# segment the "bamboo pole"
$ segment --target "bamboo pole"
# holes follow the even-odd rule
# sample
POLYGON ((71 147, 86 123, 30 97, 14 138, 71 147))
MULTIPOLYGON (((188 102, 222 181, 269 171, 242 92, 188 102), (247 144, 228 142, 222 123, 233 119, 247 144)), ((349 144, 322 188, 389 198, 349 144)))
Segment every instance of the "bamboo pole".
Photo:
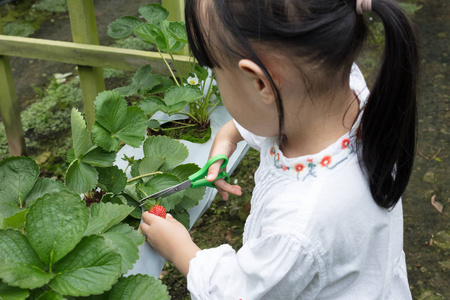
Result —
MULTIPOLYGON (((24 133, 20 116, 20 112, 16 94, 9 60, 8 56, 0 55, 0 113, 2 117, 8 143, 9 152, 11 156, 17 156, 26 155, 26 148, 25 144, 24 133)), ((0 21, 0 34, 3 34, 3 26, 0 21)))
MULTIPOLYGON (((99 44, 93 0, 68 0, 67 3, 69 12, 73 41, 77 43, 97 45, 99 44)), ((88 128, 91 129, 95 121, 95 113, 94 102, 96 97, 101 91, 105 90, 105 85, 103 75, 103 69, 98 67, 78 65, 78 69, 79 73, 83 99, 84 111, 86 118, 88 128)))

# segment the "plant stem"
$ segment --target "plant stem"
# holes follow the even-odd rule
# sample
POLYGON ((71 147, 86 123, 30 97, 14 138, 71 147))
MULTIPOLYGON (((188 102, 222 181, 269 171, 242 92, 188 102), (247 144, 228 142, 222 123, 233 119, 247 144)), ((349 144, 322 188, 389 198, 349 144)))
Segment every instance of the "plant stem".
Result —
POLYGON ((170 66, 167 61, 162 54, 158 46, 157 49, 161 57, 164 61, 170 72, 174 80, 177 85, 177 86, 181 86, 180 85, 177 80, 176 77, 173 72, 170 66))
POLYGON ((148 197, 148 195, 139 187, 136 188, 146 196, 144 197, 148 197))
POLYGON ((163 174, 163 172, 157 171, 156 172, 145 174, 132 178, 128 180, 127 179, 127 183, 129 183, 138 179, 154 175, 159 174, 163 174))
POLYGON ((188 125, 178 127, 168 128, 161 128, 161 130, 166 131, 168 131, 182 128, 193 127, 197 125, 195 124, 186 124, 188 125))
POLYGON ((174 58, 171 51, 170 53, 169 51, 169 54, 171 58, 177 72, 179 76, 180 81, 183 82, 181 75, 180 68, 179 69, 178 64, 174 58))

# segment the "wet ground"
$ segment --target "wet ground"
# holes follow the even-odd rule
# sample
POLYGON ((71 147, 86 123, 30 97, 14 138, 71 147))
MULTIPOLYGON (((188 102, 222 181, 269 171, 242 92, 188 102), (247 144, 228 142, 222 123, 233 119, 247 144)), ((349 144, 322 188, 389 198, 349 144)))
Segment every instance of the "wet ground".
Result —
MULTIPOLYGON (((450 156, 450 67, 450 2, 446 0, 428 0, 418 1, 410 0, 419 6, 414 18, 418 28, 421 44, 422 73, 419 102, 418 145, 415 165, 411 180, 403 199, 405 223, 405 236, 404 247, 407 261, 410 286, 415 299, 450 299, 450 172, 449 168, 450 156)), ((252 190, 253 178, 250 170, 255 170, 258 162, 257 153, 251 152, 237 169, 234 176, 244 188, 244 194, 241 198, 233 197, 228 201, 223 201, 217 198, 210 209, 193 230, 193 238, 203 247, 214 247, 224 243, 229 243, 238 250, 240 243, 240 237, 252 190)), ((18 97, 22 107, 27 106, 36 97, 32 85, 41 86, 47 83, 50 76, 55 73, 73 72, 74 66, 70 65, 10 57, 18 97)), ((136 15, 138 7, 153 1, 129 0, 94 0, 100 41, 103 46, 113 43, 106 34, 107 25, 118 17, 126 15, 136 15)), ((32 37, 67 41, 71 40, 69 19, 67 13, 58 13, 53 15, 41 25, 32 37)), ((169 265, 164 272, 164 280, 169 286, 173 299, 183 299, 187 297, 186 281, 169 265)), ((0 8, 0 16, 5 12, 0 8)))

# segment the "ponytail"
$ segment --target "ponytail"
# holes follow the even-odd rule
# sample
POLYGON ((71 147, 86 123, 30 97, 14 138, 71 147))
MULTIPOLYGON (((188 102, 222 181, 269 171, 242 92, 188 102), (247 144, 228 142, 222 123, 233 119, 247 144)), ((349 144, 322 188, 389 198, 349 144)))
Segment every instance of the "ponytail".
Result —
POLYGON ((385 48, 380 70, 368 100, 361 122, 359 132, 362 142, 361 148, 358 152, 362 159, 362 166, 367 175, 372 195, 378 205, 385 208, 392 208, 398 201, 407 186, 412 171, 416 141, 416 88, 418 77, 418 55, 416 38, 409 20, 402 9, 395 2, 388 0, 373 0, 372 10, 379 15, 383 23, 385 31, 385 48))

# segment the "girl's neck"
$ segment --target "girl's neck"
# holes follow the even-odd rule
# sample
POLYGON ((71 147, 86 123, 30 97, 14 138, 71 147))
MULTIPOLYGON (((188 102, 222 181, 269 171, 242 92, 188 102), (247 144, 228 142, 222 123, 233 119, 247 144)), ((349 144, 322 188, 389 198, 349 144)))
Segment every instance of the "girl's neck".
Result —
POLYGON ((284 98, 286 105, 285 132, 287 139, 287 143, 281 149, 286 157, 291 158, 314 154, 319 152, 338 140, 342 136, 350 131, 359 113, 359 102, 357 97, 347 84, 345 87, 337 91, 331 96, 330 95, 311 99, 305 99, 301 106, 297 105, 297 109, 288 103, 298 104, 298 99, 294 99, 284 98))

